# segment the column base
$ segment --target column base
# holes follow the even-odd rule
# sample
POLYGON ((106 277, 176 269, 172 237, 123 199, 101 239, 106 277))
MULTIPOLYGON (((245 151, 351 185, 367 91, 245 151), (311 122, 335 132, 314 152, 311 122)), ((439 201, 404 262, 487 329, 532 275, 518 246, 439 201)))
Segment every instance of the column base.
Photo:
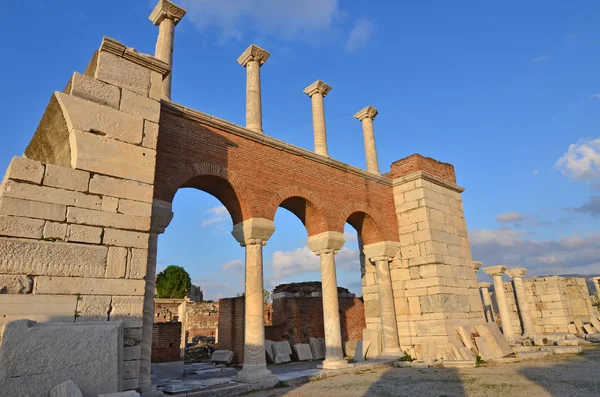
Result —
POLYGON ((246 365, 232 380, 243 383, 256 383, 271 382, 274 384, 278 382, 277 376, 271 373, 271 371, 267 369, 265 364, 260 365, 252 366, 246 365))
POLYGON ((317 368, 322 369, 331 370, 335 370, 354 367, 354 365, 347 362, 347 360, 343 359, 327 359, 322 362, 322 364, 317 366, 317 368))

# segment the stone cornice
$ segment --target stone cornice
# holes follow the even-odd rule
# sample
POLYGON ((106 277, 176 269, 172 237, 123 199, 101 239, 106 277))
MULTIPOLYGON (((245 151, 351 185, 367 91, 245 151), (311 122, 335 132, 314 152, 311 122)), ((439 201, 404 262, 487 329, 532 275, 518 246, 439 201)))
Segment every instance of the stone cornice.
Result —
POLYGON ((366 171, 336 160, 322 156, 308 150, 289 144, 277 139, 247 129, 237 125, 207 114, 183 106, 175 103, 163 100, 162 105, 163 110, 194 120, 203 124, 217 128, 229 133, 290 153, 340 170, 354 174, 366 179, 388 186, 392 186, 392 180, 383 176, 370 173, 366 171))
POLYGON ((315 94, 318 93, 322 94, 324 98, 330 91, 331 91, 332 87, 321 80, 318 80, 313 83, 304 89, 304 93, 311 97, 315 94))
POLYGON ((375 107, 371 106, 367 106, 355 114, 354 113, 354 117, 361 121, 365 118, 369 118, 374 120, 378 113, 378 111, 375 107))
POLYGON ((139 65, 159 73, 164 76, 170 73, 171 69, 168 64, 150 55, 139 53, 132 48, 128 48, 123 44, 109 37, 104 37, 99 50, 101 52, 108 52, 128 60, 139 65))
POLYGON ((270 56, 269 52, 253 44, 251 44, 240 56, 237 61, 241 66, 246 67, 249 62, 254 61, 258 62, 261 66, 267 61, 270 56))
POLYGON ((431 174, 424 171, 418 171, 411 174, 398 178, 397 178, 392 181, 392 186, 396 186, 415 180, 419 179, 423 179, 430 182, 449 189, 460 193, 464 192, 464 188, 431 174))

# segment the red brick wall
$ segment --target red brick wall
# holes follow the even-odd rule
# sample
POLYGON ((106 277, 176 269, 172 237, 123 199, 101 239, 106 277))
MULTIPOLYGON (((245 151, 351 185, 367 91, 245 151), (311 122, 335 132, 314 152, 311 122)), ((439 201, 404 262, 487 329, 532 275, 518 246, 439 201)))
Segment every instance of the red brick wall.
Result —
POLYGON ((152 346, 152 353, 151 360, 156 363, 165 362, 180 361, 181 323, 177 322, 172 322, 168 323, 153 323, 152 346))
POLYGON ((392 163, 390 172, 384 175, 392 179, 393 179, 411 174, 418 171, 424 171, 447 181, 454 183, 456 183, 456 178, 453 165, 441 162, 429 157, 425 157, 418 154, 414 154, 405 158, 392 163))
POLYGON ((225 298, 219 300, 218 349, 232 350, 234 353, 232 364, 243 364, 244 334, 245 297, 237 297, 235 298, 225 298))
POLYGON ((199 302, 186 302, 186 329, 188 341, 197 336, 209 337, 211 336, 215 338, 219 321, 219 303, 199 302))

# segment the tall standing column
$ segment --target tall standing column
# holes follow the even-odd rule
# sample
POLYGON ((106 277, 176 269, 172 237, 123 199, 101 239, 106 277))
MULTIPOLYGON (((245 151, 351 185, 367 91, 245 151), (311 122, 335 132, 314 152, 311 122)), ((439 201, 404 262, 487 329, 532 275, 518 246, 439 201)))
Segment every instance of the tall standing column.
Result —
POLYGON ((171 73, 164 77, 162 84, 162 97, 169 100, 171 99, 172 68, 173 62, 174 32, 174 28, 186 13, 186 10, 167 0, 160 0, 152 12, 149 18, 154 24, 159 26, 159 32, 155 52, 155 57, 171 66, 171 73))
POLYGON ((535 335, 535 330, 527 301, 527 299, 523 283, 523 277, 528 270, 524 268, 514 268, 506 271, 506 274, 513 279, 513 283, 518 307, 519 310, 523 328, 523 336, 529 337, 535 335))
POLYGON ((151 228, 149 238, 145 284, 142 329, 141 342, 140 365, 139 387, 145 396, 163 396, 162 392, 157 392, 151 381, 152 330, 154 321, 155 307, 154 294, 155 296, 156 265, 158 241, 158 235, 163 233, 171 221, 173 216, 171 209, 171 203, 158 200, 154 200, 152 210, 151 228))
POLYGON ((334 254, 340 250, 345 241, 343 234, 338 232, 325 232, 308 238, 308 247, 320 257, 322 280, 322 292, 326 355, 322 365, 322 369, 337 369, 346 368, 350 366, 343 356, 339 307, 336 272, 334 254))
POLYGON ((478 285, 480 289, 483 303, 484 313, 487 322, 494 322, 494 318, 492 305, 489 291, 490 283, 486 282, 479 282, 478 285))
POLYGON ((273 221, 263 218, 252 218, 234 225, 232 234, 236 239, 246 249, 245 270, 245 333, 243 369, 237 374, 237 379, 242 382, 253 383, 276 380, 276 376, 271 373, 266 367, 264 337, 264 296, 263 273, 263 262, 262 247, 272 235, 275 229, 273 221))
POLYGON ((379 300, 383 340, 382 357, 398 357, 402 356, 402 351, 400 348, 396 314, 389 264, 400 248, 399 243, 390 241, 385 241, 364 246, 364 252, 369 261, 374 263, 376 267, 376 272, 379 300))
POLYGON ((493 277, 494 289, 496 295, 496 299, 500 313, 503 334, 507 338, 514 338, 514 332, 512 327, 512 323, 503 285, 502 276, 506 270, 506 266, 496 266, 492 267, 483 268, 484 272, 493 277))
POLYGON ((374 134, 373 120, 374 120, 378 113, 377 109, 371 106, 367 106, 353 116, 363 123, 362 124, 366 161, 367 171, 376 174, 380 174, 378 163, 378 159, 374 134))
POLYGON ((315 153, 329 158, 328 152, 326 133, 326 129, 324 109, 324 98, 330 91, 332 87, 320 80, 317 80, 302 91, 305 93, 311 98, 312 104, 313 124, 315 153))
POLYGON ((246 68, 247 73, 246 96, 246 128, 254 132, 263 133, 262 120, 261 86, 260 73, 260 68, 268 59, 271 53, 253 44, 247 48, 237 60, 240 65, 246 68))

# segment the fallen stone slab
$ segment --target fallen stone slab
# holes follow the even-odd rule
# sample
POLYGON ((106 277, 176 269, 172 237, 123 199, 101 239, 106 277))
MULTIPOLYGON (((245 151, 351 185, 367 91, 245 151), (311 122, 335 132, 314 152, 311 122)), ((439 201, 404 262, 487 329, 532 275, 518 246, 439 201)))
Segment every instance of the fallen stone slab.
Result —
MULTIPOLYGON (((573 339, 575 340, 569 339, 565 339, 567 340, 561 340, 556 342, 557 344, 557 346, 578 346, 580 342, 579 341, 578 339, 573 339)), ((586 341, 584 340, 583 340, 584 342, 586 341)))
POLYGON ((409 361, 396 361, 393 363, 393 367, 396 368, 410 368, 412 363, 409 361))
POLYGON ((411 363, 411 367, 414 368, 429 368, 430 365, 429 364, 425 362, 420 362, 414 361, 411 363))
POLYGON ((474 337, 477 348, 478 349, 480 358, 486 361, 493 359, 493 355, 491 350, 487 342, 486 338, 482 336, 483 337, 474 337))
POLYGON ((276 356, 280 354, 283 354, 292 355, 292 350, 289 341, 281 341, 276 343, 274 346, 274 353, 276 356))
POLYGON ((552 349, 553 354, 577 354, 582 352, 582 348, 578 346, 554 346, 550 348, 552 349))
POLYGON ((325 340, 322 338, 314 338, 310 337, 309 340, 310 348, 313 360, 320 360, 325 358, 325 340))
POLYGON ((446 360, 442 362, 442 367, 445 368, 472 368, 476 366, 476 365, 475 361, 465 360, 446 360))
POLYGON ((211 361, 214 362, 221 363, 230 364, 232 360, 234 355, 233 351, 229 350, 215 350, 212 355, 211 357, 211 361))
POLYGON ((274 346, 276 342, 266 339, 265 340, 265 351, 270 362, 275 363, 275 357, 274 346))
POLYGON ((553 353, 554 352, 550 351, 541 350, 537 352, 523 352, 517 353, 516 357, 524 360, 537 359, 541 359, 549 356, 553 354, 553 353))
POLYGON ((294 349, 298 358, 299 361, 309 361, 313 359, 310 346, 309 344, 296 344, 295 346, 294 344, 294 349))
POLYGON ((275 363, 278 364, 284 363, 291 362, 291 356, 288 354, 277 354, 275 357, 275 363))
POLYGON ((65 382, 58 385, 51 390, 48 397, 84 397, 80 390, 74 382, 70 380, 65 382))

